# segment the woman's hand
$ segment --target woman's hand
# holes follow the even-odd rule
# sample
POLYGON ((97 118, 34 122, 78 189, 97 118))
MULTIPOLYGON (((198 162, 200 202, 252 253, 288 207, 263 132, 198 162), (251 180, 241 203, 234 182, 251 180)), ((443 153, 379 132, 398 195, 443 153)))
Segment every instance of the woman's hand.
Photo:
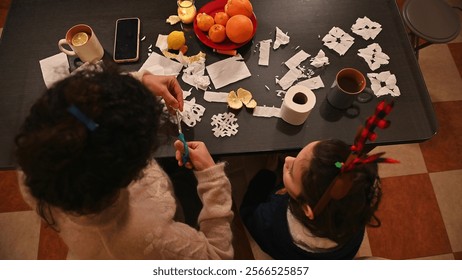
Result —
POLYGON ((176 152, 175 156, 178 161, 178 166, 184 166, 190 169, 194 168, 195 170, 200 171, 204 170, 215 165, 214 161, 207 149, 205 143, 198 141, 193 141, 187 142, 189 150, 189 156, 190 160, 186 163, 182 163, 182 155, 184 152, 184 146, 182 142, 178 140, 174 141, 174 145, 176 152))
POLYGON ((141 80, 144 85, 152 92, 157 96, 161 96, 164 100, 170 112, 173 113, 173 109, 178 109, 183 112, 183 106, 184 102, 183 97, 183 92, 177 80, 174 76, 159 76, 148 73, 144 74, 141 80))

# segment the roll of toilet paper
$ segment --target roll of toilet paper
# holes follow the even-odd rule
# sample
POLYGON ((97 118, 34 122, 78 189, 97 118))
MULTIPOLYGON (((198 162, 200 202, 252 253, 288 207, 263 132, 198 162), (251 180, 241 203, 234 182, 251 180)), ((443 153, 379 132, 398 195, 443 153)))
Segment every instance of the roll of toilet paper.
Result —
POLYGON ((290 124, 295 125, 300 125, 305 122, 309 114, 315 105, 316 101, 316 97, 312 91, 308 88, 304 86, 297 85, 290 87, 284 98, 281 108, 281 116, 283 120, 290 124))

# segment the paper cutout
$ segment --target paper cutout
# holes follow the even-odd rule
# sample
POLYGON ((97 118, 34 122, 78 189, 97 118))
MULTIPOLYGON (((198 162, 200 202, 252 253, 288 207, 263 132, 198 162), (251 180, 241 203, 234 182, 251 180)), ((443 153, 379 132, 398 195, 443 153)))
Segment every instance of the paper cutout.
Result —
POLYGON ((275 41, 273 45, 273 49, 275 50, 279 48, 281 45, 285 45, 289 43, 290 42, 290 38, 287 34, 283 33, 283 31, 277 27, 276 26, 276 30, 275 41))
POLYGON ((171 15, 166 19, 166 23, 170 23, 168 24, 173 25, 181 21, 182 20, 178 17, 180 16, 175 15, 171 15))
POLYGON ((322 40, 324 43, 324 45, 331 49, 335 51, 342 56, 343 56, 354 43, 354 39, 352 36, 345 32, 341 29, 337 27, 333 27, 329 32, 330 33, 326 34, 322 40))
POLYGON ((258 106, 254 108, 253 112, 253 116, 258 117, 267 117, 267 118, 271 117, 275 117, 279 118, 281 117, 280 113, 281 109, 273 106, 272 107, 262 106, 258 106))
POLYGON ((297 68, 291 68, 278 82, 278 83, 284 91, 285 90, 289 88, 289 87, 293 85, 294 82, 300 78, 305 77, 301 70, 300 70, 297 68))
POLYGON ((301 81, 296 85, 301 85, 306 87, 312 90, 322 88, 325 86, 320 76, 318 76, 305 80, 301 81))
POLYGON ((188 91, 183 90, 183 99, 185 99, 191 95, 192 94, 191 89, 192 91, 192 88, 188 91))
MULTIPOLYGON (((167 39, 168 35, 165 35, 159 34, 157 38, 156 44, 155 45, 161 52, 165 50, 168 50, 168 44, 167 39)), ((152 46, 152 45, 148 48, 150 49, 152 46)))
POLYGON ((212 102, 227 103, 227 100, 229 93, 225 92, 219 92, 205 91, 203 98, 208 102, 212 102))
POLYGON ((319 50, 318 54, 311 60, 311 65, 317 68, 319 68, 325 65, 328 65, 329 63, 329 58, 325 55, 324 51, 320 50, 319 50))
POLYGON ((231 136, 237 134, 239 125, 236 123, 237 119, 234 114, 230 112, 225 112, 227 113, 219 114, 212 116, 212 120, 211 125, 215 127, 211 130, 213 131, 215 136, 218 137, 231 136))
POLYGON ((239 53, 238 55, 219 61, 208 66, 205 66, 214 86, 216 90, 227 85, 233 83, 251 76, 251 74, 241 55, 239 53))
POLYGON ((311 55, 302 50, 300 51, 285 62, 285 65, 290 69, 297 67, 298 65, 309 57, 311 56, 311 55))
POLYGON ((183 64, 179 63, 153 52, 148 58, 139 70, 139 71, 143 70, 147 70, 153 74, 158 75, 170 76, 170 75, 174 76, 178 76, 178 75, 183 67, 183 64))
POLYGON ((358 56, 363 57, 369 66, 372 71, 378 69, 381 65, 385 65, 389 63, 389 61, 390 57, 386 54, 382 52, 382 49, 379 44, 375 43, 373 43, 363 49, 359 49, 358 52, 358 56))
POLYGON ((389 71, 385 71, 380 73, 368 73, 367 75, 371 83, 371 87, 375 95, 378 97, 389 94, 395 97, 400 96, 400 91, 396 84, 397 82, 396 76, 389 71))
POLYGON ((185 100, 184 101, 183 111, 180 114, 184 123, 190 127, 196 126, 197 122, 201 122, 201 117, 202 117, 205 111, 205 107, 199 104, 197 104, 195 98, 193 98, 189 101, 185 100))
POLYGON ((371 21, 368 17, 365 16, 365 17, 357 19, 355 24, 353 24, 351 28, 352 32, 363 37, 363 39, 367 40, 371 39, 375 39, 377 35, 381 32, 382 28, 380 24, 376 22, 371 21))
POLYGON ((266 40, 260 41, 259 54, 259 58, 258 65, 267 66, 269 65, 270 47, 272 41, 273 40, 270 39, 266 40))
POLYGON ((43 79, 47 88, 49 88, 56 82, 65 78, 70 75, 69 66, 67 55, 61 52, 61 53, 57 54, 41 60, 39 62, 41 68, 43 79))
POLYGON ((189 64, 188 64, 187 68, 183 70, 184 74, 182 76, 182 80, 187 83, 193 86, 197 89, 206 90, 210 84, 210 79, 208 76, 204 75, 205 73, 205 58, 200 59, 189 64))

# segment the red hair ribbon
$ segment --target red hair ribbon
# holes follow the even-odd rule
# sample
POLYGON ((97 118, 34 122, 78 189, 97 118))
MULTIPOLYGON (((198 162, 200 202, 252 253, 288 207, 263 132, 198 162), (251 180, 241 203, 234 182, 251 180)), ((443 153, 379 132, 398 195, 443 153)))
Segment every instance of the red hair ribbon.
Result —
POLYGON ((390 122, 384 119, 391 111, 394 105, 393 101, 389 104, 382 100, 376 107, 375 113, 366 120, 365 125, 360 127, 355 137, 354 143, 351 147, 351 152, 346 161, 341 167, 340 174, 337 176, 326 190, 314 208, 313 212, 315 217, 321 213, 330 201, 332 199, 339 200, 346 196, 349 192, 353 185, 354 175, 353 171, 358 165, 376 162, 379 163, 398 163, 399 161, 387 158, 382 158, 384 153, 379 153, 368 156, 363 151, 367 140, 373 141, 377 138, 377 134, 374 131, 376 127, 383 129, 389 127, 390 122))

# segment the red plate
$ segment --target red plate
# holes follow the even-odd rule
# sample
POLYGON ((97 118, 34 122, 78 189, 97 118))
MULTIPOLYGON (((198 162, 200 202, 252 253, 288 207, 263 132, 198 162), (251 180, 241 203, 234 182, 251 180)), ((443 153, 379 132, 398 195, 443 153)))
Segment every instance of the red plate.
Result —
MULTIPOLYGON (((221 50, 234 50, 239 48, 243 46, 248 43, 251 39, 248 41, 238 44, 233 42, 228 39, 220 43, 215 43, 210 40, 206 32, 201 31, 197 26, 197 21, 195 18, 193 25, 195 34, 201 42, 210 47, 214 49, 221 50)), ((224 7, 228 0, 215 0, 209 2, 199 9, 198 13, 205 13, 213 17, 218 12, 224 11, 224 7)), ((253 24, 253 28, 252 39, 255 34, 257 26, 257 21, 254 13, 250 18, 253 24)))

